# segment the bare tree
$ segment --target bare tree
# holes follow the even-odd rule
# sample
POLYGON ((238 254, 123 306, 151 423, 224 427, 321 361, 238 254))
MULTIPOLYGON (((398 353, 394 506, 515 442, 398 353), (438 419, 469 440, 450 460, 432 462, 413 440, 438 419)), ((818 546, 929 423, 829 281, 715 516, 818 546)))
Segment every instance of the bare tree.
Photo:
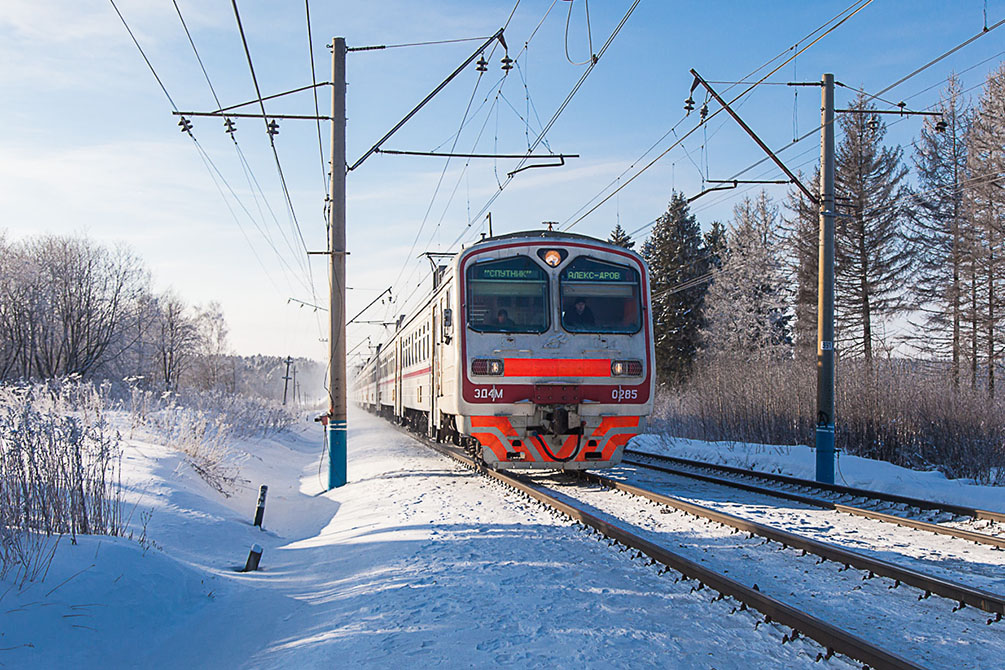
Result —
POLYGON ((965 277, 966 255, 972 231, 964 211, 964 187, 967 168, 967 137, 970 125, 970 112, 961 94, 961 84, 955 76, 951 76, 936 111, 942 114, 937 121, 927 116, 918 139, 914 144, 914 161, 918 179, 918 190, 912 193, 911 229, 909 239, 916 278, 913 288, 915 307, 924 317, 920 329, 924 336, 916 338, 920 349, 936 355, 950 354, 952 387, 958 388, 961 360, 964 356, 962 326, 966 297, 965 277))
POLYGON ((973 304, 974 332, 974 363, 976 371, 977 320, 980 319, 984 337, 988 395, 993 397, 995 392, 995 372, 1001 350, 997 345, 1001 336, 999 328, 1002 321, 1002 300, 998 288, 998 278, 1002 272, 1005 236, 1005 64, 1002 64, 987 80, 974 116, 968 143, 967 161, 969 174, 966 203, 975 224, 975 272, 973 304), (982 305, 978 306, 976 294, 978 282, 983 290, 982 305))
POLYGON ((188 308, 180 298, 169 292, 160 297, 157 302, 158 307, 157 324, 154 330, 154 349, 156 357, 158 378, 165 390, 177 391, 180 386, 182 376, 191 364, 198 344, 198 330, 194 321, 188 314, 188 308))
POLYGON ((116 349, 135 311, 135 302, 146 290, 146 276, 138 259, 125 249, 109 250, 81 237, 45 236, 28 241, 25 249, 36 265, 34 308, 40 311, 32 316, 33 337, 31 359, 31 372, 44 378, 71 374, 88 375, 119 353, 116 349))
POLYGON ((228 329, 220 304, 216 302, 212 302, 204 308, 198 310, 195 320, 198 341, 193 370, 192 384, 197 387, 208 390, 212 389, 233 392, 235 385, 233 363, 227 359, 228 349, 227 341, 228 329))

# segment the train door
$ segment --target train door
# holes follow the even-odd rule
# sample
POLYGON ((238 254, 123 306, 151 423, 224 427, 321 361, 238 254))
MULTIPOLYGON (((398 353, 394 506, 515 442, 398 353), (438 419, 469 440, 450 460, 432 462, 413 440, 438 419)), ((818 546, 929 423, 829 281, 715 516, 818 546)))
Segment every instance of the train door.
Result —
POLYGON ((429 338, 430 372, 430 391, 429 395, 430 403, 429 419, 427 424, 429 435, 434 436, 439 425, 438 414, 439 404, 438 400, 439 388, 437 371, 439 356, 436 345, 437 339, 436 333, 438 323, 436 301, 430 303, 431 314, 429 338))
POLYGON ((394 409, 394 414, 397 418, 403 416, 402 405, 402 388, 403 356, 404 354, 402 344, 404 339, 400 336, 395 338, 395 368, 394 381, 392 393, 394 409))

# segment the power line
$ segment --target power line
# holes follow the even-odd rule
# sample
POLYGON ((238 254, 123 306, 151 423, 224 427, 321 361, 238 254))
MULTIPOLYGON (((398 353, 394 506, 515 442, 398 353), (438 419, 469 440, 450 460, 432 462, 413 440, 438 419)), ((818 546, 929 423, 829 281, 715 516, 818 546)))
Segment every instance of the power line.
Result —
MULTIPOLYGON (((595 207, 581 217, 580 217, 570 224, 571 221, 612 186, 620 182, 623 177, 634 168, 636 164, 647 156, 671 134, 676 135, 676 130, 686 119, 689 114, 685 114, 667 131, 620 174, 601 189, 575 212, 566 219, 562 224, 564 231, 569 229, 595 210, 630 182, 630 180, 617 189, 595 207)), ((832 23, 840 19, 844 15, 853 10, 858 11, 855 7, 864 0, 855 0, 853 3, 833 17, 816 28, 795 43, 792 47, 788 47, 777 54, 745 76, 738 82, 722 82, 730 84, 722 93, 725 93, 733 89, 736 85, 743 84, 750 84, 748 91, 759 85, 774 83, 765 81, 772 74, 792 60, 791 58, 766 76, 755 82, 749 82, 745 79, 754 75, 782 57, 787 53, 792 51, 797 48, 799 43, 804 42, 808 40, 832 23)), ((668 152, 675 146, 685 139, 680 137, 680 140, 670 147, 642 170, 644 171, 668 152)), ((730 104, 735 101, 741 96, 736 96, 730 104)), ((798 56, 804 49, 795 55, 798 56)), ((844 18, 850 18, 850 14, 844 18)), ((711 116, 707 120, 711 121, 711 116)), ((712 115, 718 114, 718 111, 712 115)))
POLYGON ((323 186, 327 202, 330 197, 329 190, 329 182, 325 165, 323 143, 320 121, 321 116, 317 92, 317 84, 310 17, 309 0, 305 0, 305 8, 307 35, 311 68, 311 74, 313 86, 313 95, 316 113, 316 119, 319 155, 322 173, 323 186))
MULTIPOLYGON (((231 208, 217 180, 217 176, 227 188, 235 199, 242 207, 254 224, 254 219, 243 205, 236 193, 224 177, 215 163, 198 141, 192 132, 190 127, 184 131, 188 134, 194 145, 215 186, 223 199, 225 205, 238 226, 239 229, 251 248, 253 255, 255 256, 269 280, 278 291, 278 287, 259 257, 238 218, 231 208)), ((110 2, 138 50, 173 109, 177 111, 177 107, 156 71, 135 36, 125 19, 115 4, 114 0, 110 0, 110 2)), ((177 3, 175 5, 184 26, 184 21, 178 8, 177 3)), ((283 260, 273 245, 273 249, 275 250, 281 261, 283 260)), ((185 32, 188 34, 187 27, 185 32)))
MULTIPOLYGON (((292 273, 292 269, 288 265, 271 238, 266 232, 267 228, 264 223, 264 216, 259 206, 259 213, 263 222, 261 226, 258 223, 241 201, 234 190, 216 167, 215 164, 210 161, 220 178, 227 187, 231 194, 240 205, 270 246, 280 261, 286 272, 292 273)), ((199 53, 196 45, 179 6, 177 0, 172 0, 178 17, 208 86, 218 108, 222 108, 222 105, 199 53)), ((228 133, 233 143, 246 176, 249 182, 249 189, 251 185, 252 178, 257 186, 257 178, 255 178, 251 167, 248 163, 241 150, 235 134, 232 131, 228 133)), ((296 257, 296 253, 289 241, 283 233, 282 228, 276 219, 276 225, 294 256, 296 257)), ((265 201, 271 213, 272 209, 268 203, 267 199, 259 186, 262 197, 265 201)), ((257 198, 254 194, 254 190, 251 188, 253 197, 255 197, 257 205, 257 198)), ((228 131, 233 126, 228 125, 228 131)), ((204 153, 200 146, 200 151, 204 153)), ((275 219, 274 212, 272 217, 275 219)))
MULTIPOLYGON (((707 123, 718 114, 723 111, 724 107, 720 107, 687 132, 649 163, 593 207, 566 227, 565 230, 569 230, 584 219, 646 171, 698 129, 707 123)), ((857 0, 857 7, 828 29, 808 44, 772 70, 758 81, 749 86, 727 103, 732 104, 755 88, 760 82, 765 80, 842 25, 853 16, 873 2, 873 0, 857 0)))
POLYGON ((178 108, 146 55, 126 21, 113 0, 109 0, 113 8, 126 30, 151 72, 174 111, 178 111, 178 108))
MULTIPOLYGON (((452 141, 452 152, 459 140, 461 133, 468 122, 464 120, 467 116, 473 119, 478 112, 487 102, 491 94, 487 95, 474 113, 469 115, 470 108, 479 84, 482 79, 480 74, 468 103, 465 113, 462 117, 462 121, 458 130, 451 139, 445 141, 435 148, 439 149, 448 141, 452 141)), ((438 231, 450 203, 470 163, 469 159, 462 170, 457 183, 451 193, 450 198, 433 232, 430 237, 430 241, 437 231, 438 231)), ((422 226, 424 226, 434 203, 449 163, 449 159, 445 163, 423 220, 422 226)), ((558 0, 553 1, 517 56, 514 61, 518 60, 520 56, 527 48, 527 46, 543 23, 558 0)), ((406 256, 402 267, 394 283, 396 287, 401 280, 401 277, 410 260, 414 247, 414 243, 406 256)), ((520 4, 520 0, 516 1, 503 26, 502 31, 507 29, 515 14, 520 4)), ((498 86, 496 101, 508 77, 504 75, 493 86, 494 89, 498 86)), ((472 148, 472 153, 476 147, 487 122, 491 115, 491 113, 486 117, 486 121, 478 135, 472 148)), ((489 52, 489 60, 491 60, 500 42, 494 41, 489 52)), ((416 263, 406 282, 414 275, 416 270, 420 265, 416 263)), ((389 304, 388 309, 392 306, 389 304)))
MULTIPOLYGON (((308 250, 298 221, 275 144, 273 130, 266 112, 260 89, 255 72, 249 47, 240 17, 237 0, 232 0, 232 5, 255 89, 269 141, 284 194, 292 220, 304 249, 305 255, 308 250)), ((303 263, 309 276, 312 296, 316 299, 313 276, 310 263, 305 257, 303 263)))
MULTIPOLYGON (((523 167, 534 149, 539 145, 580 89, 628 20, 641 0, 635 0, 599 51, 592 60, 582 75, 528 150, 527 157, 517 165, 517 170, 523 167)), ((498 189, 475 215, 469 220, 469 224, 475 220, 480 220, 509 183, 511 183, 513 178, 511 173, 498 189)))
POLYGON ((947 51, 941 55, 883 89, 873 97, 877 97, 896 87, 961 49, 983 36, 996 29, 1005 23, 1005 18, 989 27, 986 27, 980 32, 970 38, 947 51))

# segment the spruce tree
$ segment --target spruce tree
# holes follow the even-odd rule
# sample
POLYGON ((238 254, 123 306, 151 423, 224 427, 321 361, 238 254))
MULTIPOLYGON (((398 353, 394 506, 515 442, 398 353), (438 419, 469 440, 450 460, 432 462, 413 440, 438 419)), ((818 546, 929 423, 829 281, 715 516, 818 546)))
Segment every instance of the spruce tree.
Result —
POLYGON ((642 246, 641 255, 649 262, 652 296, 652 311, 654 327, 657 370, 662 380, 671 384, 679 384, 686 380, 698 351, 703 323, 702 309, 707 286, 709 270, 708 254, 702 243, 700 227, 690 210, 684 195, 674 191, 667 210, 658 220, 649 237, 642 246))
POLYGON ((728 254, 720 270, 716 271, 706 298, 706 348, 711 354, 728 356, 789 358, 791 350, 786 284, 783 274, 779 250, 778 223, 778 209, 763 191, 754 199, 746 198, 734 208, 734 218, 728 234, 728 254))
POLYGON ((852 355, 862 355, 869 364, 872 360, 881 322, 895 314, 902 306, 902 295, 909 268, 903 228, 906 209, 906 190, 901 183, 907 172, 901 161, 901 148, 882 146, 887 129, 879 114, 868 113, 875 108, 861 92, 850 106, 854 113, 841 114, 839 123, 844 135, 835 155, 835 185, 839 213, 835 225, 835 301, 841 346, 852 355))
POLYGON ((919 187, 910 197, 913 204, 909 239, 916 278, 913 288, 915 307, 922 316, 923 337, 919 338, 919 349, 937 355, 949 354, 951 361, 951 377, 954 387, 959 385, 960 366, 964 351, 962 328, 966 301, 965 275, 972 230, 963 208, 963 198, 967 161, 966 141, 970 123, 970 113, 962 97, 960 81, 952 75, 936 111, 941 112, 941 118, 926 117, 918 139, 914 144, 914 161, 919 187))
POLYGON ((635 243, 626 231, 621 226, 619 222, 611 233, 607 241, 612 244, 620 246, 627 249, 634 249, 635 243))
POLYGON ((727 234, 724 225, 719 221, 713 221, 709 229, 703 236, 703 240, 704 246, 707 251, 710 268, 716 269, 720 269, 728 252, 727 234))
MULTIPOLYGON (((788 196, 787 207, 791 217, 784 220, 784 232, 786 237, 784 246, 786 275, 792 292, 794 324, 795 358, 801 361, 810 361, 816 359, 819 258, 819 217, 817 205, 809 200, 799 189, 793 189, 788 196)), ((812 184, 819 184, 819 170, 816 170, 812 184)))

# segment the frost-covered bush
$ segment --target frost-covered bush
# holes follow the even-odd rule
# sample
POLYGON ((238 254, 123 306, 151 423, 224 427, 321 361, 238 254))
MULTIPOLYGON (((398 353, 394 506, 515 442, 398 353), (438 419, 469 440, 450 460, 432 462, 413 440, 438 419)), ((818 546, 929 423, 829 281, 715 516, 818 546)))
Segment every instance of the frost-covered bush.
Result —
POLYGON ((16 581, 32 580, 45 570, 60 535, 95 534, 121 535, 123 528, 119 479, 121 450, 119 434, 107 424, 100 392, 89 384, 80 384, 73 380, 62 380, 46 384, 0 386, 0 577, 13 571, 16 581))
POLYGON ((296 417, 276 402, 257 397, 250 397, 214 391, 186 390, 180 393, 158 393, 143 390, 133 385, 123 406, 129 409, 132 430, 143 428, 151 431, 168 445, 184 453, 191 467, 209 484, 228 497, 240 482, 238 466, 233 462, 228 444, 231 437, 263 437, 283 430, 292 425, 296 417))
MULTIPOLYGON (((928 368, 917 362, 892 360, 874 361, 870 368, 861 360, 839 361, 836 373, 837 447, 851 454, 888 461, 898 465, 919 469, 937 468, 950 477, 972 479, 979 483, 1005 485, 1005 401, 989 399, 985 389, 953 388, 942 370, 928 368)), ((703 362, 685 387, 660 391, 653 427, 677 436, 717 441, 730 440, 780 445, 813 444, 816 412, 816 374, 813 365, 795 361, 748 358, 740 360, 722 356, 703 362)))

